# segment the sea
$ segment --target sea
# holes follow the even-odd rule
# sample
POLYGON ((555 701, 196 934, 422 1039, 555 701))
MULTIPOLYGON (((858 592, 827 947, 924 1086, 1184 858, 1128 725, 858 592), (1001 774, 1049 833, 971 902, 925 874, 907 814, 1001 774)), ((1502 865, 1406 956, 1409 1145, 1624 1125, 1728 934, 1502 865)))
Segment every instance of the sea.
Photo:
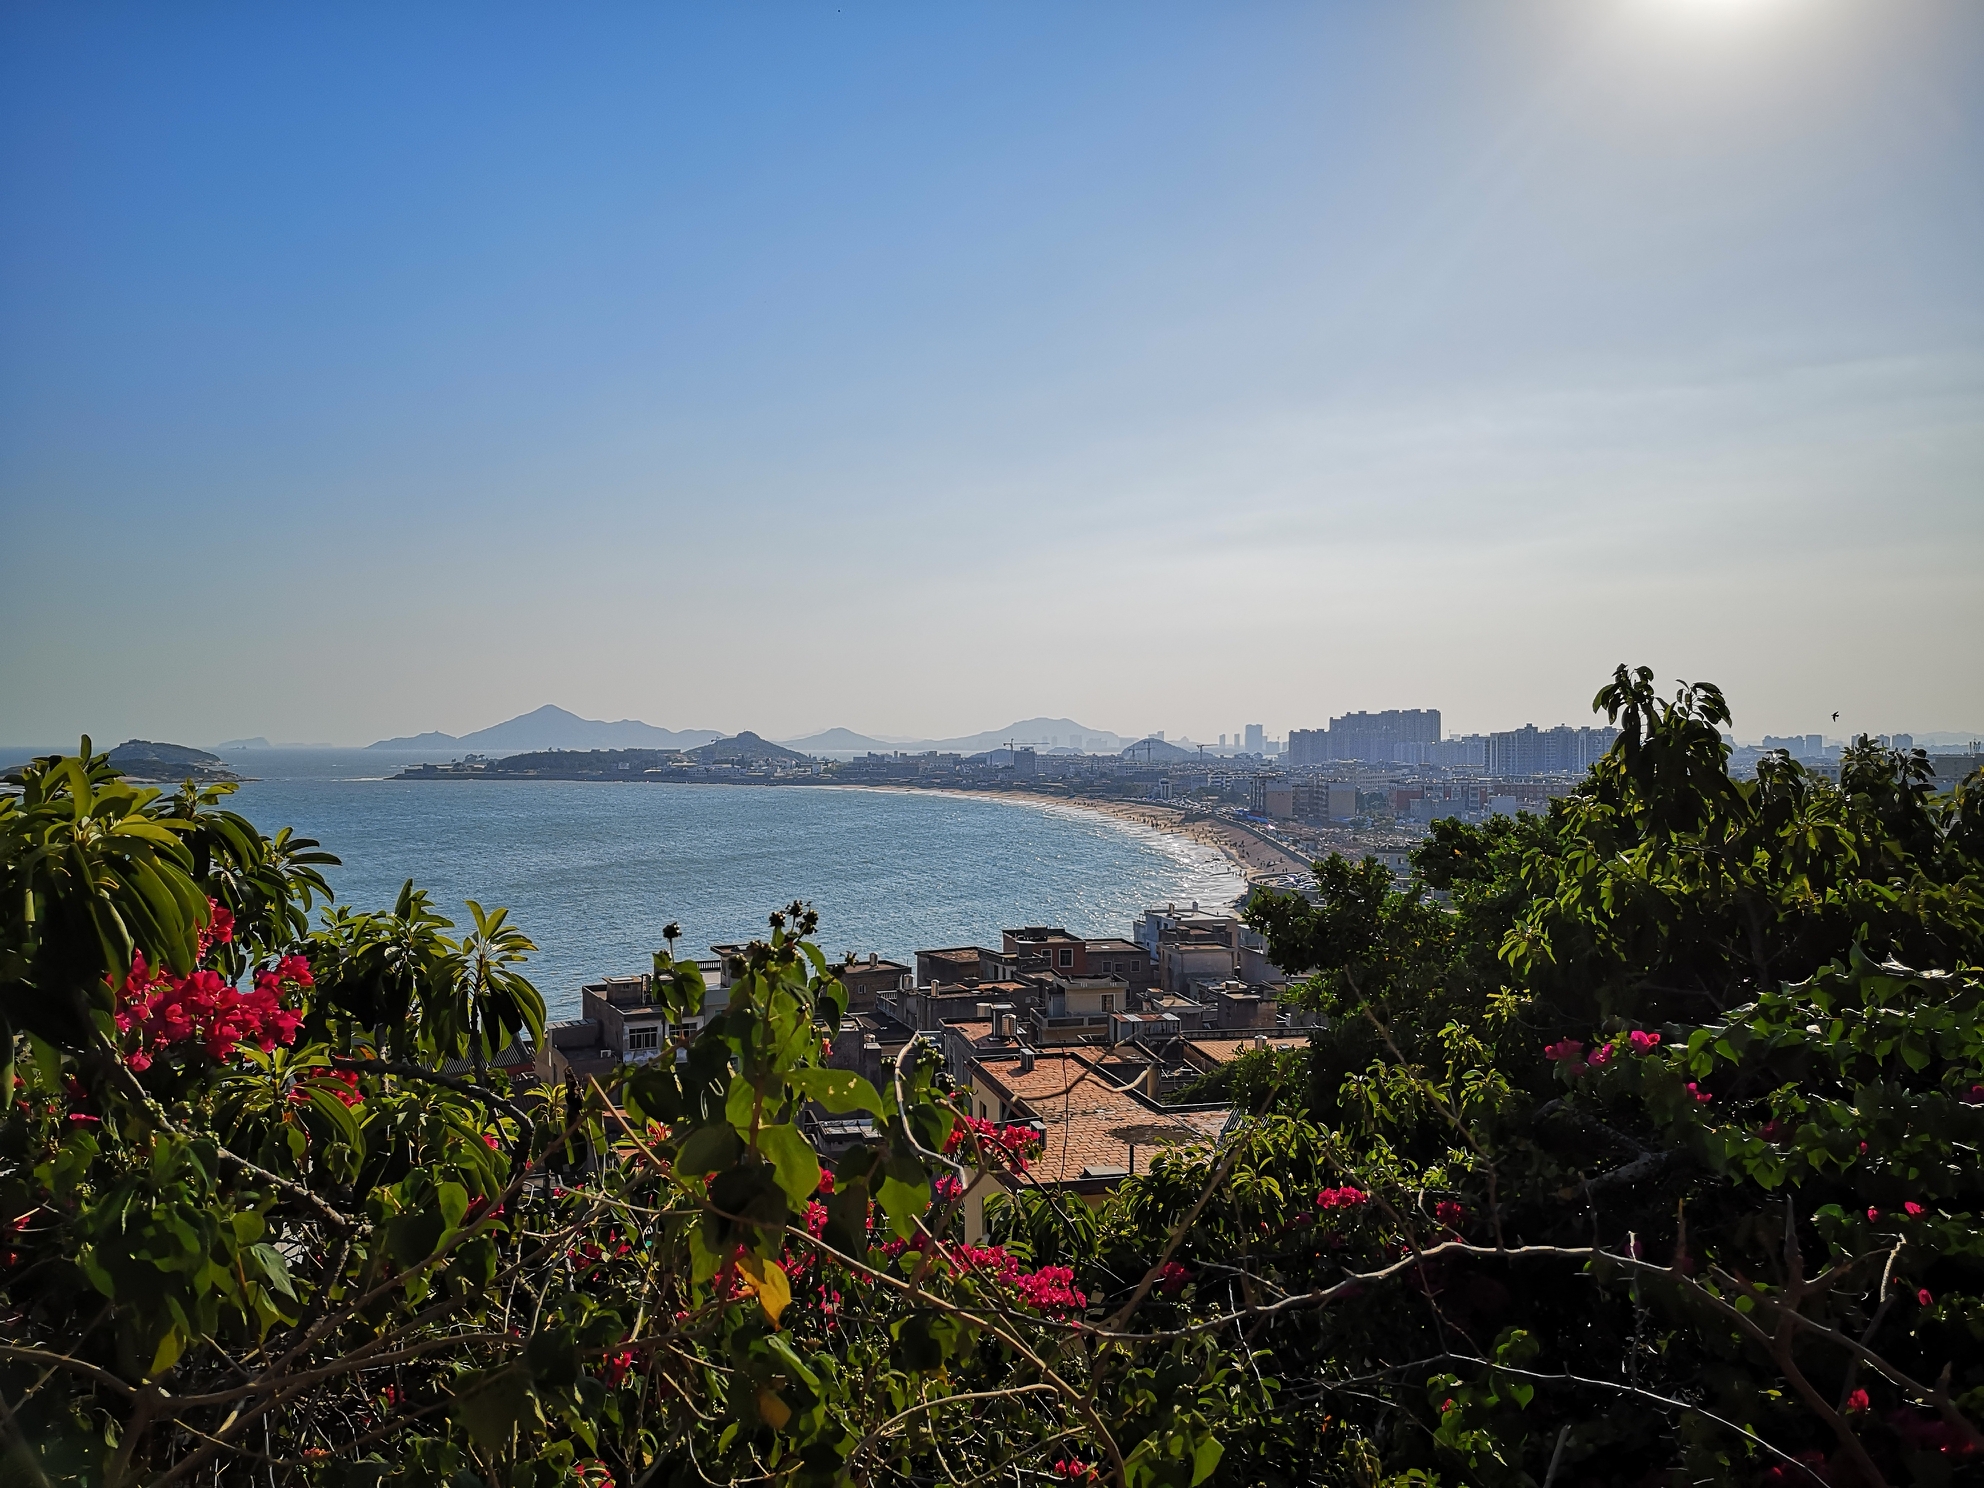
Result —
POLYGON ((1221 854, 1198 843, 1077 807, 911 790, 793 786, 391 779, 406 758, 368 750, 260 749, 226 753, 229 767, 248 777, 229 803, 265 832, 289 825, 341 858, 327 874, 341 904, 389 909, 405 879, 428 891, 437 909, 463 927, 472 923, 463 901, 503 907, 539 948, 525 969, 556 1017, 577 1016, 580 986, 601 976, 645 971, 671 920, 681 925, 685 952, 763 935, 771 911, 799 899, 818 910, 821 949, 909 961, 918 948, 998 943, 1002 928, 1057 924, 1083 936, 1126 935, 1146 908, 1163 904, 1225 906, 1245 891, 1244 881, 1221 854))

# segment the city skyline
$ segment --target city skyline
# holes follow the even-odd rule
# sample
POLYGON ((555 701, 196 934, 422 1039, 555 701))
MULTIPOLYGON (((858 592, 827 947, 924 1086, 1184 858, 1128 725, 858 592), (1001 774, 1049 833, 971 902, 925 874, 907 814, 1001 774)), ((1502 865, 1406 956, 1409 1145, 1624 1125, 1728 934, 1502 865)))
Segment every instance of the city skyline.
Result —
POLYGON ((1530 0, 1497 8, 1002 8, 551 12, 11 7, 0 23, 0 607, 0 731, 14 742, 262 736, 355 743, 434 728, 457 734, 553 701, 583 716, 798 737, 825 727, 948 738, 1033 713, 1210 738, 1280 712, 1279 734, 1345 710, 1442 706, 1459 732, 1592 721, 1585 704, 1619 661, 1724 687, 1743 735, 1984 727, 1984 199, 1984 10, 1817 0, 1530 0))

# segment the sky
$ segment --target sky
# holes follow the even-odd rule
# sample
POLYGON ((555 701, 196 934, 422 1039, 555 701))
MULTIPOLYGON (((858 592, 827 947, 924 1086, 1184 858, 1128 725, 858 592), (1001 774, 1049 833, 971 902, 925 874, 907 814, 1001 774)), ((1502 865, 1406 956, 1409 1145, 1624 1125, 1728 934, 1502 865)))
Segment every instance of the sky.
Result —
POLYGON ((795 736, 831 726, 905 737, 950 737, 1045 713, 1128 735, 1313 727, 1350 708, 1440 707, 1450 732, 1589 721, 1589 698, 1621 660, 1727 689, 1738 733, 1984 730, 1984 7, 1960 0, 1514 0, 1493 4, 1003 4, 6 6, 0 34, 0 741, 267 738, 352 743, 432 729, 461 734, 550 702, 592 717, 795 736))

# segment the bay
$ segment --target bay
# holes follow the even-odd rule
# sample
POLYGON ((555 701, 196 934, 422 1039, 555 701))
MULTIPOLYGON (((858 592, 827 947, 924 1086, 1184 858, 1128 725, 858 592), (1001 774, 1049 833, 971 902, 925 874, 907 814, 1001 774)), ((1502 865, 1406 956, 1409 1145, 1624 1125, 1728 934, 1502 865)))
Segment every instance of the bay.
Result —
POLYGON ((267 833, 289 824, 344 860, 328 874, 341 902, 360 908, 388 908, 407 877, 430 892, 439 911, 467 925, 466 899, 504 907, 540 948, 526 969, 556 1017, 575 1016, 583 982, 645 969, 668 921, 680 923, 688 951, 764 934, 769 911, 799 898, 820 912, 819 943, 833 957, 849 950, 908 961, 919 948, 975 943, 997 946, 1004 927, 1054 923, 1084 936, 1125 935, 1146 907, 1167 903, 1225 905, 1245 889, 1239 874, 1212 848, 1081 808, 976 796, 834 787, 628 784, 551 781, 395 781, 387 777, 405 761, 368 751, 280 749, 228 753, 229 766, 249 776, 230 803, 267 833))

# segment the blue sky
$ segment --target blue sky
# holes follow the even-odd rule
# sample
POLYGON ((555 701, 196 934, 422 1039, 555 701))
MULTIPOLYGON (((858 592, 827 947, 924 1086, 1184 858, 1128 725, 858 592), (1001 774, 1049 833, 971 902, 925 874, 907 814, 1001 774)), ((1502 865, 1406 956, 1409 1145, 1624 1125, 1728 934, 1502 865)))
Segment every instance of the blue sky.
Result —
POLYGON ((794 735, 825 726, 942 737, 1041 713, 1205 738, 1260 720, 1275 734, 1353 707, 1440 706, 1455 730, 1574 720, 1619 659, 1726 686, 1742 733, 1984 726, 1984 8, 1903 0, 1570 0, 1476 6, 8 7, 0 25, 0 738, 367 739, 435 727, 461 733, 551 700, 586 715, 794 735))

